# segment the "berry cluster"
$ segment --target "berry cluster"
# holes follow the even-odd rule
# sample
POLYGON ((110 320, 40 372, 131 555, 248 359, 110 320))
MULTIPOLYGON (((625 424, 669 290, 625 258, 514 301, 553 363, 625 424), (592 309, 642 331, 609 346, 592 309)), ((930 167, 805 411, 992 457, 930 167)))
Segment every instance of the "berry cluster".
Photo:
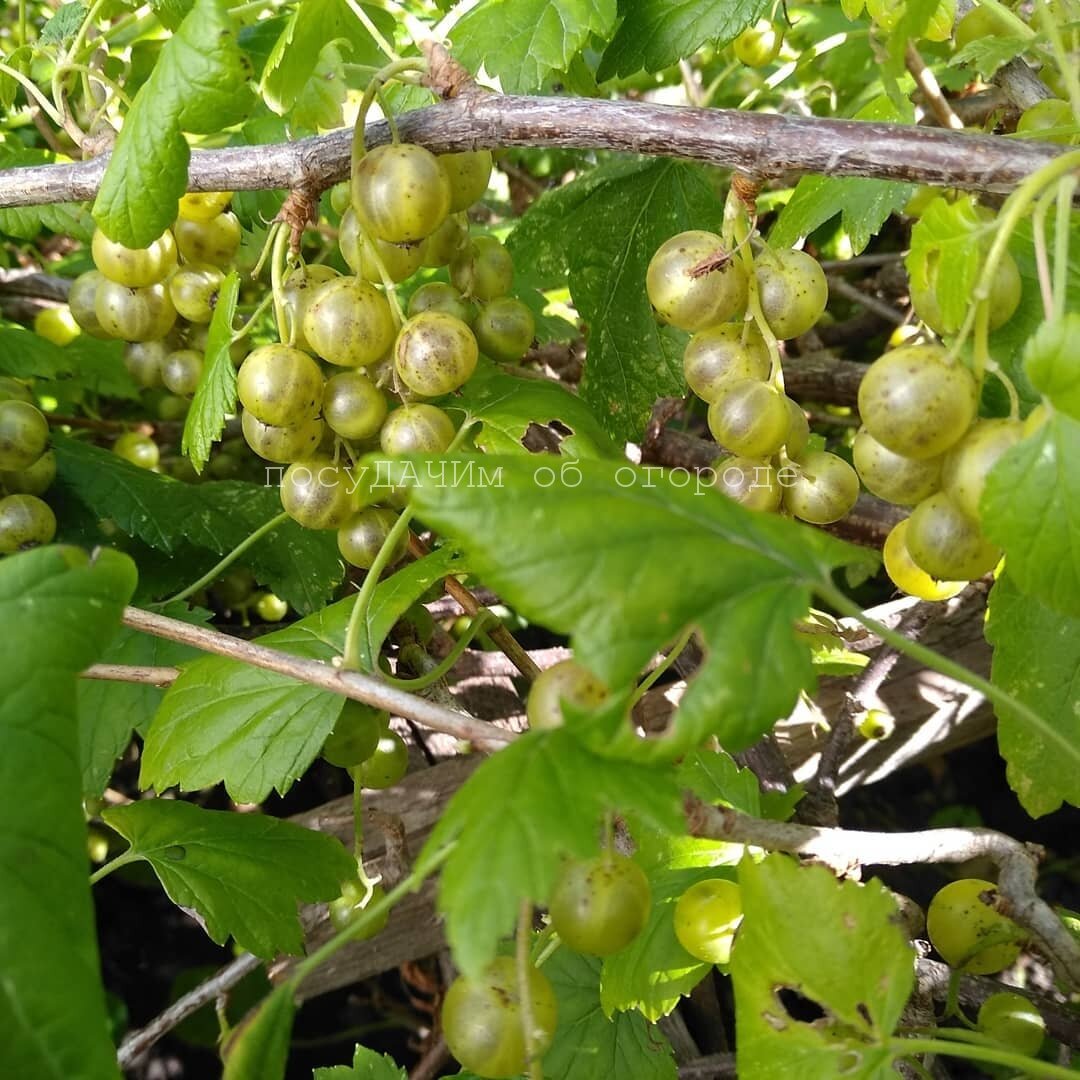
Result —
POLYGON ((808 331, 823 314, 829 294, 824 272, 812 257, 798 250, 764 251, 755 258, 753 290, 765 328, 747 317, 750 282, 742 263, 725 252, 721 238, 710 232, 690 231, 674 236, 658 248, 647 269, 646 286, 652 307, 664 322, 692 333, 684 353, 683 366, 688 386, 708 404, 708 425, 714 437, 730 454, 716 462, 718 488, 750 509, 785 512, 810 523, 827 524, 848 514, 858 495, 858 479, 850 464, 832 453, 808 448, 809 428, 803 409, 784 394, 775 340, 793 338, 808 331))
POLYGON ((31 391, 22 382, 4 376, 0 381, 0 487, 4 493, 0 500, 0 555, 12 554, 29 547, 50 543, 56 534, 56 520, 52 509, 41 497, 52 484, 56 473, 55 455, 48 449, 49 437, 48 421, 35 405, 31 391))

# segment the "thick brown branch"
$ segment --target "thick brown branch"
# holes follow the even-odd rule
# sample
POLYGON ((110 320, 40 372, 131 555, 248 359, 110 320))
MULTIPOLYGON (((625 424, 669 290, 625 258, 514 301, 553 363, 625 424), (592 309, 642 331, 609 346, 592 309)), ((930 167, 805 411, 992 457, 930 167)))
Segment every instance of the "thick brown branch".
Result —
POLYGON ((412 720, 421 726, 480 744, 506 743, 516 737, 513 733, 435 704, 425 699, 390 686, 378 679, 358 673, 344 671, 318 661, 304 659, 205 628, 132 607, 124 610, 123 623, 134 629, 281 674, 354 700, 358 700, 412 720))
POLYGON ((1035 890, 1038 862, 1032 849, 1007 835, 985 828, 947 828, 895 833, 841 830, 757 819, 728 808, 708 806, 695 800, 688 805, 688 819, 692 835, 811 857, 838 868, 860 865, 900 865, 942 863, 961 863, 977 857, 989 858, 999 869, 998 886, 1011 918, 1034 935, 1046 950, 1060 976, 1080 988, 1080 945, 1048 904, 1039 898, 1035 890))
MULTIPOLYGON (((600 149, 669 156, 705 162, 764 178, 795 172, 898 180, 978 191, 1009 192, 1022 179, 1057 156, 1062 148, 1047 144, 957 133, 923 127, 750 112, 656 105, 641 102, 471 94, 401 116, 399 125, 402 137, 440 151, 519 146, 600 149)), ((189 168, 190 190, 320 189, 347 177, 349 170, 352 132, 346 129, 290 143, 193 151, 189 168)), ((0 207, 89 199, 95 196, 109 158, 104 155, 78 163, 0 171, 0 207)), ((371 124, 366 140, 370 147, 390 140, 386 124, 371 124)))

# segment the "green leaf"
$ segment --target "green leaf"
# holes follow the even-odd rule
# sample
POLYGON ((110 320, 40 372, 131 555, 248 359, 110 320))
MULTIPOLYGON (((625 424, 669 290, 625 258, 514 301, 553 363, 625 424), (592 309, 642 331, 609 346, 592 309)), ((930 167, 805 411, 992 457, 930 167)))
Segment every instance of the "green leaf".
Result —
POLYGON ((475 433, 475 444, 489 453, 526 453, 522 440, 532 424, 547 425, 557 421, 561 437, 560 452, 572 457, 609 457, 622 456, 582 399, 555 381, 521 377, 504 372, 484 362, 456 396, 446 402, 447 409, 460 409, 480 422, 475 433))
POLYGON ((705 649, 704 663, 684 696, 667 736, 641 741, 622 719, 594 735, 601 752, 670 759, 683 755, 713 733, 729 751, 746 747, 791 709, 801 689, 813 682, 809 651, 796 633, 795 621, 806 615, 813 586, 828 587, 831 572, 839 566, 867 564, 873 557, 809 527, 746 510, 707 487, 695 494, 680 476, 594 459, 559 462, 559 458, 483 458, 489 478, 499 469, 497 482, 480 483, 455 465, 446 472, 421 462, 412 477, 419 485, 410 496, 425 522, 462 544, 471 569, 525 617, 572 636, 576 657, 618 692, 628 688, 653 655, 689 626, 698 627, 705 649), (672 553, 678 553, 679 574, 671 575, 672 553))
MULTIPOLYGON (((838 214, 842 214, 842 227, 850 239, 852 251, 857 254, 863 250, 892 214, 902 209, 915 189, 911 184, 854 178, 838 178, 816 175, 802 177, 770 233, 769 240, 774 247, 790 247, 838 214)), ((888 97, 879 97, 855 114, 854 120, 880 122, 913 122, 913 113, 909 107, 903 116, 888 97)))
POLYGON ((656 398, 685 393, 681 357, 686 335, 658 326, 644 287, 646 268, 657 247, 675 233, 691 228, 709 228, 719 221, 721 203, 706 172, 696 165, 661 159, 629 159, 602 166, 536 201, 506 241, 516 260, 553 279, 567 273, 575 305, 589 329, 589 362, 581 391, 583 400, 610 434, 619 442, 640 437, 656 398))
POLYGON ((692 55, 704 45, 711 43, 719 51, 769 10, 768 0, 730 0, 721 4, 711 0, 634 0, 619 7, 625 11, 622 23, 606 48, 597 72, 597 78, 602 81, 616 76, 630 76, 641 70, 659 72, 692 55))
POLYGON ((471 71, 479 71, 482 65, 489 74, 500 79, 503 90, 508 93, 528 93, 539 89, 550 74, 564 71, 593 34, 604 37, 610 32, 616 17, 616 0, 481 0, 452 30, 455 57, 471 71))
POLYGON ((678 775, 680 786, 691 791, 701 799, 713 805, 725 805, 755 817, 761 814, 761 792, 757 777, 750 768, 741 768, 730 755, 722 751, 695 750, 684 758, 680 764, 678 775))
POLYGON ((337 838, 265 815, 208 810, 180 800, 151 799, 103 810, 103 820, 132 844, 123 856, 149 861, 170 899, 179 906, 196 910, 212 940, 222 945, 231 935, 239 946, 268 961, 280 952, 300 954, 304 939, 297 908, 299 902, 329 901, 340 895, 341 883, 354 875, 356 862, 337 838))
MULTIPOLYGON (((368 32, 344 0, 304 0, 303 4, 297 4, 287 21, 263 68, 260 90, 268 107, 280 116, 288 113, 299 100, 312 81, 318 79, 318 67, 322 50, 328 42, 344 42, 347 60, 351 63, 381 66, 385 59, 368 32)), ((364 6, 363 9, 385 38, 393 40, 395 24, 393 16, 378 7, 364 6)))
POLYGON ((747 858, 740 864, 739 877, 745 915, 735 939, 731 965, 735 991, 738 1073, 741 1080, 773 1080, 781 1062, 784 1075, 796 1075, 802 1080, 833 1080, 840 1075, 864 1080, 894 1078, 891 1051, 879 1044, 893 1033, 912 989, 914 954, 899 924, 895 901, 880 882, 840 882, 825 867, 801 866, 787 855, 770 855, 758 864, 747 858), (821 1007, 830 1023, 811 1024, 789 1015, 779 995, 781 988, 793 991, 821 1007))
POLYGON ((215 133, 243 118, 252 102, 247 86, 248 63, 236 43, 227 0, 196 0, 195 6, 164 45, 153 72, 136 95, 111 154, 93 210, 95 221, 110 238, 129 247, 144 247, 162 234, 175 218, 179 199, 186 189, 189 148, 183 133, 215 133))
MULTIPOLYGON (((133 731, 144 733, 163 697, 164 690, 151 685, 105 680, 82 679, 77 685, 80 755, 84 796, 100 796, 107 786, 117 760, 130 742, 133 731)), ((193 648, 123 627, 98 657, 104 663, 140 666, 172 666, 192 660, 200 654, 193 648)), ((190 609, 182 602, 161 608, 161 614, 197 624, 207 621, 210 613, 190 609)))
POLYGON ((175 30, 190 12, 195 0, 150 0, 150 6, 164 26, 170 30, 175 30))
POLYGON ((346 77, 345 57, 340 42, 331 41, 323 45, 318 54, 316 65, 308 82, 293 107, 292 120, 297 129, 315 131, 326 130, 341 126, 343 122, 343 108, 348 92, 346 77))
POLYGON ((453 797, 428 841, 421 859, 457 841, 440 875, 439 906, 447 921, 447 934, 457 963, 467 974, 475 975, 494 957, 499 940, 512 930, 521 900, 529 899, 542 904, 547 900, 563 855, 589 856, 598 850, 601 819, 607 811, 630 812, 658 827, 672 831, 680 826, 679 792, 670 773, 600 757, 581 744, 567 728, 525 734, 483 763, 453 797))
POLYGON ((352 1067, 341 1065, 328 1068, 318 1068, 314 1070, 313 1080, 406 1080, 406 1072, 389 1057, 358 1045, 355 1049, 352 1067))
POLYGON ((225 1065, 222 1080, 284 1080, 295 1010, 292 988, 287 983, 273 992, 231 1035, 224 1052, 225 1065))
MULTIPOLYGON (((143 751, 141 784, 163 790, 175 784, 188 791, 223 782, 235 801, 259 804, 274 788, 283 793, 309 768, 337 719, 345 700, 340 696, 240 662, 220 657, 203 657, 188 666, 167 693, 148 733, 143 751)), ((376 588, 368 615, 366 638, 375 657, 394 623, 431 584, 459 568, 450 549, 441 549, 386 579, 376 588)), ((261 637, 259 643, 291 654, 327 662, 341 655, 354 598, 349 597, 283 629, 261 637)))
MULTIPOLYGON (((120 530, 165 553, 174 553, 187 544, 224 555, 282 510, 277 489, 236 481, 227 481, 188 485, 166 476, 133 466, 110 452, 57 434, 54 438, 59 483, 70 498, 76 500, 101 517, 110 519, 120 530)), ((257 542, 243 556, 258 579, 300 612, 314 611, 328 599, 341 580, 342 570, 334 533, 305 530, 289 519, 257 542)))
POLYGON ((26 379, 35 378, 54 379, 74 372, 75 354, 26 329, 3 325, 0 329, 0 374, 26 379))
POLYGON ((1050 399, 1055 408, 1067 414, 1073 419, 1080 420, 1080 315, 1070 311, 1061 320, 1043 323, 1026 345, 1024 355, 1025 369, 1033 385, 1050 399))
POLYGON ((1080 459, 1080 421, 1056 412, 1041 428, 1008 451, 989 473, 980 506, 983 527, 988 537, 1005 550, 1010 574, 1019 589, 1055 610, 1074 616, 1080 615, 1080 476, 1075 465, 1080 459))
POLYGON ((0 624, 8 629, 0 675, 0 811, 5 825, 0 837, 0 972, 0 1031, 0 1073, 7 1077, 40 1080, 120 1080, 114 1049, 109 1037, 87 872, 85 819, 82 808, 74 692, 79 673, 97 659, 120 623, 121 612, 135 587, 134 565, 127 557, 105 549, 93 562, 76 548, 50 546, 5 558, 0 564, 0 624))
POLYGON ((1019 589, 1011 564, 991 590, 986 638, 993 645, 992 680, 1048 720, 1049 731, 1033 730, 1030 724, 1006 710, 998 709, 998 739, 1000 752, 1006 761, 1009 783, 1027 812, 1036 817, 1055 811, 1064 801, 1080 806, 1080 711, 1076 708, 1080 695, 1080 618, 1063 616, 1019 589))
POLYGON ((209 458, 211 447, 224 429, 226 416, 234 412, 236 407, 237 374, 230 353, 233 323, 239 290, 239 275, 235 270, 230 272, 221 286, 208 333, 202 374, 185 421, 181 450, 191 461, 196 471, 200 473, 209 458))
POLYGON ((88 9, 82 2, 64 3, 57 9, 55 14, 48 20, 42 29, 39 40, 39 44, 66 43, 73 39, 86 16, 88 9))
POLYGON ((639 1080, 676 1080, 678 1072, 672 1048, 665 1036, 635 1013, 622 1013, 612 1019, 605 1015, 600 1002, 600 960, 561 948, 548 959, 542 970, 551 983, 557 998, 558 1024, 553 1042, 543 1060, 544 1075, 552 1080, 594 1080, 601 1076, 639 1080))
POLYGON ((1003 65, 1020 56, 1033 45, 1035 40, 1029 37, 988 35, 971 41, 955 53, 949 60, 949 66, 970 66, 984 79, 989 80, 1003 65))

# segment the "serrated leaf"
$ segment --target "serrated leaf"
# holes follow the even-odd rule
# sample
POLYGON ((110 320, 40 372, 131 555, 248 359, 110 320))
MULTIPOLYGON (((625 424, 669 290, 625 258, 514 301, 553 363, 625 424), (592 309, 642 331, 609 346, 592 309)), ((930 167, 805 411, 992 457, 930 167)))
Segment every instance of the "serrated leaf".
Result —
POLYGON ((341 884, 355 873, 355 860, 337 838, 266 815, 209 810, 178 800, 151 799, 103 810, 102 819, 131 843, 124 856, 148 861, 171 900, 179 906, 193 909, 200 915, 210 939, 221 945, 231 936, 239 946, 268 961, 281 952, 302 953, 304 937, 298 914, 298 902, 330 901, 340 894, 341 884))
MULTIPOLYGON (((914 191, 914 184, 865 179, 808 175, 800 179, 791 198, 783 209, 769 236, 770 244, 775 247, 790 247, 839 213, 842 217, 842 226, 850 240, 852 251, 856 254, 862 251, 892 214, 902 209, 914 191)), ((913 122, 913 112, 908 107, 902 115, 888 97, 879 97, 860 110, 853 119, 874 122, 913 122)))
POLYGON ((630 76, 641 70, 659 72, 692 55, 705 44, 712 44, 720 50, 770 10, 768 0, 731 0, 722 4, 711 0, 635 0, 619 6, 625 11, 621 24, 605 50, 596 76, 601 81, 617 76, 630 76))
POLYGON ((750 768, 741 768, 731 756, 724 752, 696 750, 686 756, 679 765, 678 778, 681 786, 691 791, 701 799, 713 805, 725 805, 755 817, 760 816, 761 804, 761 793, 758 779, 750 768))
MULTIPOLYGON (((132 465, 110 452, 57 434, 54 438, 59 484, 76 500, 101 517, 113 521, 120 530, 168 554, 188 544, 224 555, 281 511, 277 488, 229 480, 192 485, 132 465)), ((305 530, 289 519, 257 542, 243 556, 258 579, 300 612, 313 611, 325 602, 341 580, 342 570, 334 533, 305 530)))
POLYGON ((553 1043, 545 1055, 543 1065, 544 1076, 554 1080, 595 1080, 600 1076, 638 1080, 676 1080, 678 1072, 672 1048, 666 1037, 636 1013, 622 1013, 612 1018, 605 1015, 600 1003, 600 960, 578 954, 562 947, 550 957, 542 969, 555 991, 558 1008, 558 1024, 553 1043))
POLYGON ((457 964, 473 976, 494 958, 499 940, 512 930, 521 900, 547 901, 563 855, 589 856, 598 850, 600 822, 607 811, 628 812, 662 829, 673 830, 680 825, 679 791, 670 773, 627 762, 609 760, 594 754, 565 729, 528 733, 481 764, 451 800, 426 845, 421 861, 451 841, 457 841, 441 873, 438 906, 446 918, 447 933, 457 964))
POLYGON ((1030 37, 986 35, 971 41, 953 55, 948 62, 950 66, 970 66, 983 78, 989 80, 1004 65, 1029 50, 1037 40, 1030 37))
POLYGON ((342 45, 348 55, 348 42, 329 41, 319 51, 315 67, 310 78, 294 104, 291 116, 296 128, 313 131, 326 130, 341 126, 343 119, 343 106, 347 97, 348 89, 342 45))
POLYGON ((505 93, 527 93, 538 90, 550 74, 565 71, 574 57, 587 43, 591 35, 606 37, 614 24, 616 16, 616 0, 482 0, 453 27, 452 36, 455 57, 471 71, 478 71, 482 65, 490 75, 498 77, 505 93))
POLYGON ((1080 619, 1062 615, 1019 590, 1010 566, 995 584, 990 596, 986 636, 993 648, 992 681, 1048 720, 1051 734, 1032 729, 1030 723, 1006 709, 998 708, 998 745, 1007 765, 1008 782, 1027 812, 1035 818, 1057 810, 1064 801, 1080 806, 1080 619))
POLYGON ((575 394, 557 382, 514 376, 484 362, 455 397, 446 401, 446 407, 451 410, 460 409, 479 421, 475 436, 476 445, 490 453, 526 453, 522 440, 532 424, 546 425, 557 421, 561 433, 560 452, 571 457, 609 457, 620 456, 617 448, 582 400, 575 394))
POLYGON ((318 1068, 314 1070, 313 1080, 406 1080, 406 1072, 389 1057, 358 1045, 355 1049, 353 1061, 351 1067, 342 1065, 325 1068, 318 1068))
POLYGON ((68 203, 54 203, 35 206, 0 208, 0 232, 19 239, 34 240, 44 228, 61 236, 69 236, 84 243, 90 243, 95 223, 84 204, 68 203))
POLYGON ((284 1080, 295 1008, 291 986, 285 984, 273 992, 252 1015, 246 1018, 234 1031, 225 1049, 224 1058, 225 1065, 222 1080, 284 1080))
POLYGON ((227 416, 235 411, 237 376, 230 352, 233 322, 239 290, 239 275, 235 270, 230 272, 221 286, 208 332, 202 373, 185 421, 181 450, 191 461, 199 474, 209 458, 212 445, 222 434, 227 416))
POLYGON ((630 159, 604 165, 536 201, 506 241, 516 260, 551 278, 566 273, 576 307, 589 329, 589 360, 580 395, 606 430, 619 442, 640 437, 656 398, 685 392, 681 357, 686 335, 657 325, 644 286, 647 265, 658 246, 680 230, 712 227, 719 221, 721 206, 708 175, 699 166, 663 159, 630 159))
POLYGON ((738 1073, 741 1080, 770 1080, 795 1074, 802 1080, 834 1080, 839 1075, 866 1080, 894 1077, 891 1050, 880 1044, 894 1032, 914 981, 914 954, 900 926, 894 899, 876 879, 862 886, 854 881, 839 882, 827 868, 801 865, 788 856, 773 854, 758 863, 745 858, 740 865, 739 878, 745 915, 735 939, 731 965, 735 993, 738 1073), (777 993, 786 987, 820 1006, 832 1023, 814 1025, 789 1015, 777 993), (793 918, 794 911, 812 912, 812 918, 793 918))
POLYGON ((64 375, 70 375, 74 370, 74 353, 71 353, 29 330, 8 326, 0 327, 0 374, 26 379, 35 378, 54 379, 64 375))
POLYGON ((39 39, 39 44, 66 43, 74 37, 82 23, 87 13, 87 8, 83 3, 75 2, 61 5, 43 27, 39 39))
MULTIPOLYGON (((141 784, 162 790, 175 784, 188 791, 224 782, 231 796, 239 802, 259 803, 275 788, 283 794, 311 764, 334 725, 345 701, 341 696, 223 657, 205 657, 189 665, 169 690, 147 734, 142 759, 141 784)), ((375 658, 391 628, 413 602, 434 582, 459 569, 451 550, 443 548, 395 573, 376 588, 368 615, 365 639, 375 658)), ((354 598, 348 598, 260 639, 259 643, 291 654, 327 662, 341 655, 354 598)))
POLYGON ((0 962, 0 1075, 38 1080, 120 1080, 113 1046, 109 1038, 87 870, 85 820, 82 808, 75 706, 77 675, 97 659, 120 624, 121 612, 136 586, 134 565, 125 555, 105 550, 92 562, 76 548, 51 546, 7 557, 0 564, 0 623, 8 629, 0 675, 0 807, 5 826, 0 838, 0 962))
POLYGON ((1005 453, 989 474, 980 505, 983 528, 988 537, 1005 550, 1010 575, 1020 589, 1054 609, 1073 616, 1080 615, 1080 476, 1075 465, 1080 459, 1080 421, 1056 412, 1040 429, 1005 453))
POLYGON ((412 477, 417 483, 410 496, 425 522, 462 544, 471 569, 525 617, 572 636, 575 656, 621 695, 656 652, 689 626, 698 627, 705 650, 704 662, 681 701, 668 735, 641 741, 617 714, 614 726, 591 729, 601 752, 670 759, 683 755, 713 733, 729 751, 746 747, 791 709, 800 689, 813 682, 809 651, 796 634, 795 621, 806 614, 814 585, 827 586, 833 568, 867 563, 873 557, 809 527, 748 511, 706 487, 696 495, 679 477, 594 459, 551 465, 543 458, 483 458, 488 475, 499 469, 498 483, 477 484, 464 471, 452 477, 421 460, 412 477), (669 562, 677 551, 681 572, 673 579, 669 562))
POLYGON ((910 250, 905 262, 914 289, 934 289, 944 329, 951 331, 958 329, 965 315, 982 261, 984 240, 993 227, 980 216, 973 198, 964 196, 951 203, 941 196, 930 203, 912 229, 910 250))
MULTIPOLYGON (((287 20, 263 68, 260 90, 269 108, 279 115, 287 114, 297 102, 316 73, 321 51, 328 42, 342 40, 349 44, 348 60, 352 63, 379 66, 385 61, 373 39, 345 0, 305 0, 304 4, 298 4, 287 20)), ((364 10, 385 38, 393 39, 395 26, 393 16, 378 7, 365 6, 364 10)))
POLYGON ((1057 321, 1044 323, 1026 345, 1024 355, 1025 370, 1033 385, 1047 397, 1057 409, 1080 421, 1080 315, 1070 311, 1057 321))
POLYGON ((186 191, 189 150, 184 133, 216 133, 246 116, 252 100, 247 86, 248 62, 237 46, 226 0, 196 0, 193 8, 162 48, 158 62, 129 109, 105 171, 93 210, 94 218, 108 237, 129 247, 144 247, 163 233, 175 219, 180 196, 186 191))
MULTIPOLYGON (((80 754, 84 796, 99 797, 107 786, 117 759, 128 745, 134 731, 144 732, 161 702, 165 690, 151 685, 107 680, 82 679, 77 686, 80 754)), ((123 627, 104 650, 99 659, 105 663, 140 666, 172 666, 191 660, 200 654, 193 648, 123 627)), ((190 609, 182 602, 161 608, 161 614, 197 624, 207 621, 210 613, 190 609)))

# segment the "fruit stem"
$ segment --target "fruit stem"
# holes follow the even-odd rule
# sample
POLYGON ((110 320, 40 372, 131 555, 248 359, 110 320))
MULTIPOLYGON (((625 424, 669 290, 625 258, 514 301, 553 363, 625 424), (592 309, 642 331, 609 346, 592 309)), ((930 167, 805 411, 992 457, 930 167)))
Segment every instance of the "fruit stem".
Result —
POLYGON ((358 879, 365 889, 365 895, 359 906, 363 908, 369 903, 374 891, 375 881, 368 876, 364 865, 363 846, 363 839, 364 835, 362 797, 363 788, 359 777, 359 768, 348 770, 353 786, 353 851, 357 866, 357 875, 358 879))
POLYGON ((693 627, 688 627, 676 640, 672 647, 663 659, 640 683, 630 698, 629 707, 632 708, 669 668, 673 665, 687 645, 693 633, 693 627))
POLYGON ((980 388, 984 382, 987 365, 990 359, 988 338, 989 334, 989 301, 985 299, 977 302, 977 306, 974 327, 973 354, 973 372, 980 388))
POLYGON ((277 231, 274 236, 271 258, 271 285, 276 325, 279 339, 284 345, 291 345, 295 339, 295 327, 290 327, 285 307, 283 290, 285 261, 287 256, 289 231, 284 222, 277 222, 274 227, 277 231))
MULTIPOLYGON (((1040 198, 1036 205, 1033 216, 1033 241, 1037 275, 1045 320, 1053 319, 1054 309, 1054 298, 1053 285, 1049 262, 1046 235, 1046 224, 1049 207, 1055 193, 1049 192, 1040 198)), ((1063 178, 1059 185, 1064 183, 1067 178, 1063 178)))
POLYGON ((381 88, 376 93, 376 99, 390 130, 392 145, 396 146, 400 144, 400 135, 397 122, 381 88))
POLYGON ((415 678, 401 679, 382 673, 381 678, 388 684, 407 691, 416 692, 424 689, 442 679, 451 669, 483 627, 488 618, 498 620, 491 612, 486 610, 471 619, 468 631, 457 641, 449 654, 428 672, 415 678))
POLYGON ((854 602, 835 586, 816 583, 811 587, 837 611, 856 620, 888 644, 932 670, 936 671, 976 690, 993 703, 999 716, 1007 712, 1024 721, 1047 743, 1059 749, 1066 759, 1080 764, 1080 751, 1063 732, 1005 690, 928 647, 910 639, 870 617, 854 602))
POLYGON ((273 296, 272 292, 262 298, 245 322, 232 333, 232 343, 239 341, 251 333, 256 322, 273 302, 273 296))
POLYGON ((399 74, 408 71, 427 71, 427 65, 423 58, 397 59, 383 67, 372 77, 365 91, 358 110, 354 128, 351 163, 351 183, 355 187, 357 176, 357 168, 366 151, 365 134, 366 117, 371 105, 382 85, 399 74))
POLYGON ((256 543, 286 521, 289 515, 283 511, 254 531, 221 559, 214 567, 185 589, 164 601, 164 605, 186 600, 197 592, 213 583, 230 565, 256 543))
POLYGON ((366 230, 357 222, 358 231, 366 245, 366 252, 374 263, 377 270, 396 325, 396 329, 400 329, 406 318, 397 294, 396 285, 389 273, 374 240, 366 230))
POLYGON ((525 1051, 526 1070, 529 1080, 544 1080, 537 1046, 534 1013, 529 976, 532 968, 530 950, 533 928, 533 906, 531 901, 526 899, 521 904, 516 934, 515 953, 517 985, 525 1051))
MULTIPOLYGON (((1042 31, 1049 39, 1054 58, 1064 81, 1067 94, 1076 122, 1080 123, 1080 75, 1066 48, 1058 26, 1045 0, 1037 0, 1036 9, 1042 31)), ((999 7, 1014 19, 1019 18, 1002 5, 998 5, 995 0, 995 10, 999 7)))
POLYGON ((972 295, 973 302, 968 308, 964 322, 949 351, 948 362, 955 362, 974 325, 979 302, 990 298, 993 281, 1000 263, 1007 251, 1008 243, 1020 220, 1043 190, 1080 167, 1080 151, 1071 151, 1062 154, 1028 176, 1007 198, 998 215, 994 238, 972 295))
POLYGON ((1059 320, 1064 316, 1066 304, 1069 263, 1070 232, 1068 225, 1071 216, 1072 200, 1078 184, 1077 177, 1071 174, 1061 178, 1058 185, 1057 196, 1057 210, 1055 223, 1054 274, 1053 283, 1054 317, 1059 320))
POLYGON ((914 1054, 933 1054, 965 1058, 971 1060, 999 1064, 1016 1070, 1023 1075, 1065 1080, 1077 1080, 1077 1074, 1074 1070, 1025 1056, 1005 1049, 954 1043, 945 1039, 892 1037, 885 1044, 891 1051, 905 1057, 914 1054))

